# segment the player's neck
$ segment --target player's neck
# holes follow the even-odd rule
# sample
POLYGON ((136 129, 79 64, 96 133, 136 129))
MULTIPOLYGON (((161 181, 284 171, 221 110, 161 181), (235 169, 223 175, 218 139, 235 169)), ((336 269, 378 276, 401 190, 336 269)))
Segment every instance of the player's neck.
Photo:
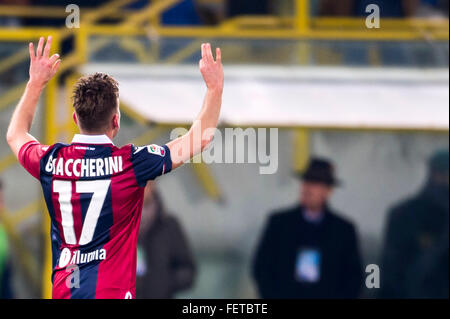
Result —
POLYGON ((80 130, 80 134, 85 135, 96 136, 101 135, 105 135, 111 140, 113 140, 114 136, 113 132, 87 132, 83 130, 80 130))

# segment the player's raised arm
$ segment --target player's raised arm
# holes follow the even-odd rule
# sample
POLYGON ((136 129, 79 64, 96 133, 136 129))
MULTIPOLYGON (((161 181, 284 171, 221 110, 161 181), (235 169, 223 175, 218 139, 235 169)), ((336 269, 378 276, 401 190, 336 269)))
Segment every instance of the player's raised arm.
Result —
POLYGON ((21 147, 26 143, 30 141, 37 140, 30 134, 29 134, 39 98, 47 82, 54 76, 58 69, 61 61, 57 53, 49 57, 52 39, 50 35, 45 45, 45 39, 41 36, 36 51, 32 42, 29 44, 30 62, 29 79, 24 93, 14 112, 9 125, 6 137, 7 141, 13 152, 17 157, 21 147))
POLYGON ((224 81, 224 76, 221 58, 221 51, 218 47, 216 50, 216 60, 214 60, 210 43, 201 45, 202 57, 199 63, 200 70, 207 87, 207 92, 200 112, 190 129, 188 133, 172 141, 167 144, 171 152, 172 165, 172 169, 179 167, 185 162, 203 151, 211 141, 218 123, 219 116, 222 102, 222 96, 224 81))

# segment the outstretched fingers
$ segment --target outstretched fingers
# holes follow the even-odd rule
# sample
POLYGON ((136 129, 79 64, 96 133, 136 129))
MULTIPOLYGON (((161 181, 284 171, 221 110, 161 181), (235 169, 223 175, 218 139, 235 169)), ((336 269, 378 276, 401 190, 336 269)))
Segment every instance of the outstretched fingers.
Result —
POLYGON ((61 59, 58 59, 52 66, 52 71, 53 75, 56 74, 57 70, 58 71, 61 61, 61 59))
POLYGON ((216 48, 216 62, 220 64, 222 61, 221 54, 221 50, 220 48, 216 48))
POLYGON ((206 45, 204 42, 201 46, 201 50, 202 58, 204 61, 206 57, 206 51, 205 47, 206 49, 206 45))
POLYGON ((52 40, 52 36, 48 36, 46 44, 44 48, 43 55, 44 58, 48 58, 49 56, 50 51, 51 47, 52 40))
POLYGON ((212 63, 214 62, 214 58, 213 57, 210 43, 207 43, 206 46, 206 58, 208 63, 212 63))
POLYGON ((35 54, 34 45, 31 41, 29 44, 29 50, 30 58, 32 61, 35 57, 35 54))
POLYGON ((203 62, 208 63, 214 62, 214 60, 212 56, 211 47, 212 46, 208 43, 203 43, 201 47, 202 57, 203 62))
POLYGON ((44 44, 44 37, 40 37, 40 39, 38 43, 36 54, 37 59, 38 58, 42 56, 42 52, 44 44))
POLYGON ((212 52, 212 48, 210 43, 203 43, 201 46, 201 53, 202 57, 199 63, 201 67, 202 63, 207 64, 212 64, 216 63, 221 64, 222 62, 221 50, 220 48, 216 48, 216 56, 215 60, 212 52))
POLYGON ((50 57, 49 62, 52 66, 59 58, 59 54, 54 54, 50 57))

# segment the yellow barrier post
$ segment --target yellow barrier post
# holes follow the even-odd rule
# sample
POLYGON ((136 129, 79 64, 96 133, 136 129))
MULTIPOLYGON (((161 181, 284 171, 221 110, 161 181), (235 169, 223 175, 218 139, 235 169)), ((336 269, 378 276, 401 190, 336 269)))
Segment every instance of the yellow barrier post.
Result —
POLYGON ((309 135, 307 129, 296 128, 298 129, 294 129, 293 148, 294 152, 293 153, 293 170, 296 172, 303 172, 307 165, 309 160, 309 135))
MULTIPOLYGON (((46 124, 44 130, 44 143, 48 145, 55 143, 58 137, 58 127, 57 123, 58 119, 58 85, 59 77, 58 74, 48 82, 45 94, 45 113, 46 124)), ((44 250, 45 252, 43 269, 42 284, 43 289, 42 292, 43 298, 47 299, 51 299, 52 283, 51 285, 52 264, 51 249, 50 226, 50 219, 44 199, 42 202, 44 215, 42 219, 42 225, 44 233, 44 250)), ((61 45, 60 40, 61 40, 59 32, 52 33, 53 41, 52 50, 51 54, 60 52, 61 45)))
POLYGON ((310 0, 296 0, 296 27, 298 31, 299 34, 307 34, 310 27, 310 0))
MULTIPOLYGON (((223 201, 223 197, 221 191, 210 170, 209 166, 202 162, 195 163, 196 159, 193 159, 191 164, 190 164, 193 171, 201 186, 210 198, 216 201, 223 201)), ((198 160, 202 155, 197 155, 198 160)))

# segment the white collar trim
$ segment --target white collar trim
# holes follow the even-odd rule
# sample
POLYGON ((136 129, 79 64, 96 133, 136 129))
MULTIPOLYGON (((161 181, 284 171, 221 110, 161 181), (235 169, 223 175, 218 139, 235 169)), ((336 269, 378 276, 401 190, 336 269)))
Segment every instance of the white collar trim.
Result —
POLYGON ((73 138, 72 143, 93 144, 112 144, 114 145, 110 138, 108 136, 104 135, 91 135, 79 134, 75 134, 73 138))

